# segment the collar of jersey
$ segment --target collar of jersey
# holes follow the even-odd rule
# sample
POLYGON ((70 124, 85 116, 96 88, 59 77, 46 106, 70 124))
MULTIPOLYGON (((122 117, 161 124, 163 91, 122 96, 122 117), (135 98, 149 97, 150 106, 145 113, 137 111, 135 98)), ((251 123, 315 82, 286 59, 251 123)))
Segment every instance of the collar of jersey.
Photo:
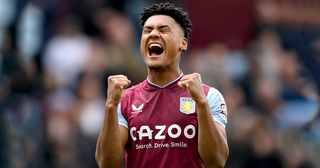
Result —
POLYGON ((181 70, 180 73, 179 77, 172 81, 163 86, 160 86, 156 84, 151 82, 151 80, 150 82, 148 78, 147 77, 147 82, 148 84, 157 88, 165 88, 171 85, 171 84, 175 83, 183 76, 183 72, 181 70))

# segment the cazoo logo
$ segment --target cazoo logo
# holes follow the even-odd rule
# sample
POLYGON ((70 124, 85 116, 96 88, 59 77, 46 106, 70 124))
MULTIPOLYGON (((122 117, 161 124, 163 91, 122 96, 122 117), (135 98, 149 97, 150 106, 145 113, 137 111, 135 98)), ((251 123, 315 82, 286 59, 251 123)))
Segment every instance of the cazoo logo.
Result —
POLYGON ((178 125, 176 124, 172 124, 166 129, 167 126, 165 125, 156 125, 154 130, 149 127, 148 125, 144 125, 142 126, 138 129, 135 127, 131 127, 130 130, 130 135, 133 141, 136 141, 137 139, 142 140, 142 138, 155 139, 159 140, 161 139, 165 139, 167 135, 171 138, 175 138, 174 139, 179 137, 182 135, 189 139, 190 139, 194 138, 196 133, 196 129, 194 125, 187 125, 186 127, 182 128, 178 125), (134 135, 137 134, 137 136, 134 135))

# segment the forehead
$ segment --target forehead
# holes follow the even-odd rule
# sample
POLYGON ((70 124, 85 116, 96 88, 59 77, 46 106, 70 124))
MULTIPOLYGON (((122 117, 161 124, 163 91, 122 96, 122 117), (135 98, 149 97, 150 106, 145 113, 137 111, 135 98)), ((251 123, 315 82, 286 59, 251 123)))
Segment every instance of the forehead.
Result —
POLYGON ((173 26, 177 26, 178 24, 172 17, 165 15, 154 15, 150 17, 146 20, 144 27, 145 26, 157 26, 164 25, 173 26))

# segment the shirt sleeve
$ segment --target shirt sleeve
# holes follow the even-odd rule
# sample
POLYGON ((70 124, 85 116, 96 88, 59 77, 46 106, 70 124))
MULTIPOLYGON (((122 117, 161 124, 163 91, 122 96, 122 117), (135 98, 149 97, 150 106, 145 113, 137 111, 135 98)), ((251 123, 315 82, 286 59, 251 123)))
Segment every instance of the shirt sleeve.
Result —
POLYGON ((124 127, 128 128, 128 123, 122 114, 121 109, 121 103, 119 103, 117 109, 118 123, 119 125, 123 125, 124 127))
POLYGON ((224 99, 222 95, 217 89, 210 87, 209 91, 207 95, 207 99, 209 104, 209 109, 210 107, 211 114, 215 122, 219 123, 221 125, 225 128, 227 123, 227 107, 224 99))

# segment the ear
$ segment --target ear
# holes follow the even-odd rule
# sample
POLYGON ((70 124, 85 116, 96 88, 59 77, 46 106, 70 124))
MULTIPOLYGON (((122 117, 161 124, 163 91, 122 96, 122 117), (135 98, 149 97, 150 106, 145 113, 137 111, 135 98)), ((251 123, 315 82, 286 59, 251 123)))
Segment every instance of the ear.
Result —
POLYGON ((188 40, 185 38, 183 38, 180 43, 180 48, 182 51, 186 51, 188 46, 188 40))

